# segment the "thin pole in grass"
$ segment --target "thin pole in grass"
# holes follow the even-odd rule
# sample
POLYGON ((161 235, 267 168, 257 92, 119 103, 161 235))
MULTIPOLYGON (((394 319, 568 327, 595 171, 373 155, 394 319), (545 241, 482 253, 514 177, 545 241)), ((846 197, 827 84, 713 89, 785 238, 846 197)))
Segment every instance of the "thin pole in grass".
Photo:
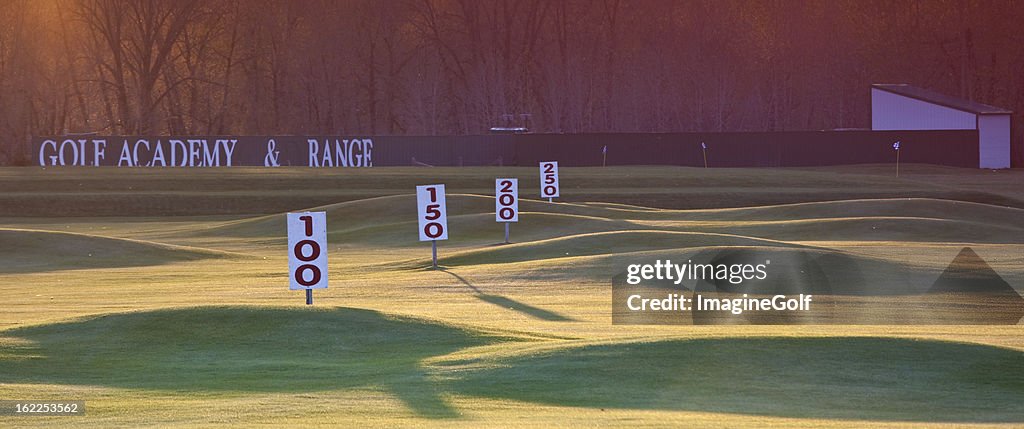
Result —
POLYGON ((706 157, 707 148, 706 143, 702 141, 701 143, 703 158, 704 164, 704 168, 708 168, 707 155, 706 157))
POLYGON ((900 169, 899 170, 900 162, 900 150, 901 142, 899 141, 895 141, 897 142, 894 142, 892 147, 896 153, 896 177, 899 177, 899 173, 900 169))

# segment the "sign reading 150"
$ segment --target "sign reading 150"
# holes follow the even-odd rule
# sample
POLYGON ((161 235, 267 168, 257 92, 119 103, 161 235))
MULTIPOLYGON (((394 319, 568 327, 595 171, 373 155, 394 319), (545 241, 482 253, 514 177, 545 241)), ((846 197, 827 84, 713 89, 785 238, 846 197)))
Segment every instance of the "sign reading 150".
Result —
POLYGON ((419 241, 446 240, 448 237, 446 211, 445 189, 444 185, 423 185, 417 187, 417 201, 419 216, 419 241))

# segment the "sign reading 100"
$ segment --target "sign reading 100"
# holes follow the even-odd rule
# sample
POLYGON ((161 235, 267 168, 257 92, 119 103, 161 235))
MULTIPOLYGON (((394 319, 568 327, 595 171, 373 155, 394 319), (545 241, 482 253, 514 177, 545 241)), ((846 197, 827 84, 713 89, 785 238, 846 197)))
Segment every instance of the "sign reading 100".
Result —
POLYGON ((320 289, 327 288, 328 282, 327 270, 326 225, 326 212, 306 212, 302 213, 287 213, 289 256, 290 290, 304 289, 320 289))

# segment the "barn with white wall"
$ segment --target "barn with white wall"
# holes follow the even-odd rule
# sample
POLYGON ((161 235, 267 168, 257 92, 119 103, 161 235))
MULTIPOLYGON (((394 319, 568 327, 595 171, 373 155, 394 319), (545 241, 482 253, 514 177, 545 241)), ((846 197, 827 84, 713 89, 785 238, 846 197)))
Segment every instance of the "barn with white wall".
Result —
POLYGON ((978 130, 979 168, 1001 169, 1010 167, 1010 116, 1012 111, 950 96, 904 84, 874 84, 871 88, 872 130, 978 130))

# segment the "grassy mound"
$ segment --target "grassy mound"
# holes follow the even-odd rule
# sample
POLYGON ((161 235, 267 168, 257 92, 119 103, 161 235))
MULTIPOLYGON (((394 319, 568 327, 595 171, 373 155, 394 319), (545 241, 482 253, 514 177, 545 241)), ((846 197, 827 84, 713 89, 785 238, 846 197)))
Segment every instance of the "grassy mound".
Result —
POLYGON ((1024 241, 1024 228, 971 221, 934 218, 873 216, 869 217, 857 217, 721 223, 710 225, 681 225, 673 226, 661 224, 659 228, 672 229, 682 229, 725 233, 787 241, 866 241, 923 242, 984 243, 1015 243, 1024 241))
POLYGON ((732 338, 664 341, 648 343, 614 344, 561 349, 540 354, 476 362, 484 369, 456 374, 452 389, 468 395, 580 407, 682 410, 811 418, 947 422, 1024 422, 1024 353, 1015 350, 960 343, 882 338, 732 338))
MULTIPOLYGON (((557 237, 625 229, 629 229, 632 225, 627 222, 581 216, 545 213, 520 213, 520 223, 514 223, 510 226, 512 240, 519 242, 548 239, 557 237)), ((504 226, 494 221, 494 214, 485 213, 468 215, 449 216, 449 240, 443 244, 447 246, 462 246, 467 245, 486 246, 503 242, 504 226)), ((375 226, 330 234, 329 239, 341 243, 355 243, 388 246, 422 246, 417 240, 417 222, 411 221, 375 226)))
MULTIPOLYGON (((297 212, 305 210, 327 212, 329 232, 339 232, 356 230, 386 224, 392 224, 411 221, 416 222, 416 204, 415 195, 409 194, 361 199, 340 203, 293 210, 297 212)), ((198 232, 202 235, 214 235, 244 237, 286 237, 285 220, 284 214, 275 214, 231 222, 198 232)), ((447 195, 449 216, 468 213, 478 213, 485 210, 487 201, 483 198, 464 198, 454 195, 447 195)), ((493 200, 490 200, 490 206, 493 211, 493 200)))
MULTIPOLYGON (((1018 221, 1024 214, 1024 210, 974 203, 919 198, 882 200, 878 199, 821 202, 729 209, 669 210, 616 204, 554 203, 522 199, 520 222, 512 224, 512 241, 519 242, 560 238, 574 235, 615 231, 640 230, 738 235, 771 240, 802 241, 856 240, 979 243, 1000 243, 1024 241, 1024 230, 1018 221)), ((356 243, 389 246, 417 246, 415 196, 397 195, 345 202, 309 209, 327 211, 330 238, 340 243, 356 243)), ((483 245, 501 242, 502 226, 494 221, 492 196, 453 194, 448 196, 449 238, 447 245, 483 245)), ((220 236, 265 239, 283 241, 285 236, 285 216, 278 214, 223 223, 192 233, 201 236, 220 236)))
POLYGON ((16 273, 76 269, 143 266, 210 258, 231 257, 230 253, 190 247, 177 246, 151 242, 73 233, 1 228, 0 233, 0 273, 16 273))
POLYGON ((382 389, 397 396, 413 409, 429 415, 449 413, 419 361, 465 348, 500 341, 498 337, 429 321, 391 316, 373 311, 343 308, 325 310, 247 307, 201 307, 99 316, 83 320, 7 330, 0 339, 0 383, 52 383, 182 391, 290 392, 347 389, 382 389))
POLYGON ((547 260, 559 258, 616 254, 656 250, 698 248, 710 246, 763 246, 800 247, 785 243, 731 235, 679 232, 630 230, 582 234, 516 244, 463 251, 443 258, 444 265, 450 266, 547 260))
POLYGON ((893 216, 955 219, 981 221, 989 223, 1007 224, 1024 214, 1024 210, 1016 208, 960 201, 928 198, 893 198, 891 199, 854 199, 736 208, 681 211, 668 211, 666 212, 686 213, 708 220, 769 220, 802 219, 871 216, 893 216))
MULTIPOLYGON (((713 291, 756 294, 801 293, 860 296, 893 296, 925 293, 934 281, 937 274, 933 269, 835 250, 737 237, 707 234, 628 231, 566 238, 459 252, 440 258, 439 265, 453 268, 484 264, 510 264, 506 267, 492 269, 517 272, 516 279, 527 284, 537 278, 571 281, 625 281, 627 267, 633 264, 651 264, 657 261, 671 261, 675 264, 752 265, 767 264, 765 270, 768 274, 765 279, 744 281, 741 288, 726 280, 702 281, 687 279, 677 285, 671 280, 644 280, 643 285, 673 289, 680 287, 708 294, 713 291), (728 245, 705 245, 710 242, 728 245)), ((430 265, 430 259, 422 258, 391 266, 419 270, 430 265)))
MULTIPOLYGON (((415 195, 398 195, 358 200, 312 208, 311 211, 326 211, 328 218, 328 233, 342 242, 361 242, 385 245, 417 245, 417 226, 415 195)), ((628 223, 600 217, 604 210, 596 209, 573 210, 571 205, 548 204, 544 202, 522 201, 520 207, 520 222, 511 226, 518 231, 517 239, 539 239, 568 234, 603 231, 628 227, 628 223)), ((494 242, 503 238, 503 226, 494 220, 494 198, 478 195, 451 194, 447 196, 449 224, 451 242, 494 242)), ((286 234, 284 214, 275 214, 226 223, 196 232, 196 235, 269 238, 283 239, 286 234)))
MULTIPOLYGON (((570 203, 548 206, 565 213, 616 219, 709 222, 744 222, 879 217, 892 217, 960 220, 1020 228, 1018 220, 1024 213, 1024 209, 960 201, 926 198, 893 198, 889 199, 855 199, 746 207, 684 210, 661 209, 620 204, 594 203, 570 203)), ((543 207, 547 203, 538 203, 543 207)))

